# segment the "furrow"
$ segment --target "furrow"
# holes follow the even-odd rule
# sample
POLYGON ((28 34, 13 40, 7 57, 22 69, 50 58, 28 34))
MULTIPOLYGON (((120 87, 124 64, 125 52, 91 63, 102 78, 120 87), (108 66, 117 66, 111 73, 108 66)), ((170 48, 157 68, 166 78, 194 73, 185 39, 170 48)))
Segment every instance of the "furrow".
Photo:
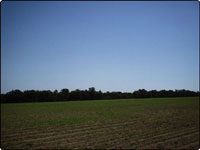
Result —
MULTIPOLYGON (((85 134, 91 133, 92 131, 92 135, 95 134, 100 133, 104 133, 105 131, 107 132, 111 131, 110 132, 113 130, 117 130, 113 128, 119 127, 123 127, 122 126, 121 124, 118 125, 113 127, 113 126, 109 128, 100 128, 93 130, 89 130, 88 132, 88 130, 85 132, 77 132, 70 134, 59 135, 57 136, 53 135, 49 137, 40 138, 28 140, 23 141, 23 144, 18 145, 21 146, 25 145, 24 144, 26 145, 28 143, 33 142, 33 143, 38 141, 42 141, 44 143, 45 141, 49 142, 49 140, 55 141, 55 139, 63 139, 65 137, 73 138, 74 137, 85 137, 85 134)), ((126 127, 129 126, 135 125, 133 124, 127 124, 126 127)))
POLYGON ((159 142, 153 143, 155 144, 151 144, 149 145, 144 147, 140 147, 140 148, 145 149, 154 148, 158 148, 162 146, 160 145, 169 144, 171 142, 185 138, 188 138, 189 136, 189 138, 195 135, 196 135, 200 134, 196 131, 188 134, 186 134, 173 136, 169 138, 164 141, 163 140, 159 142))
MULTIPOLYGON (((151 140, 159 140, 163 138, 165 139, 166 137, 170 137, 175 135, 185 133, 185 128, 184 128, 180 130, 176 130, 172 132, 165 133, 158 135, 149 135, 143 139, 138 140, 131 142, 130 142, 126 144, 122 144, 117 146, 124 147, 128 144, 130 145, 137 146, 134 148, 138 148, 143 145, 149 144, 149 143, 153 141, 151 140)), ((193 131, 195 131, 198 129, 196 128, 192 127, 194 128, 188 128, 186 129, 191 131, 188 131, 189 133, 193 131)), ((170 129, 169 131, 171 131, 170 129)))
POLYGON ((199 141, 195 142, 197 141, 194 142, 186 145, 183 145, 176 148, 178 149, 198 149, 199 147, 199 141))
MULTIPOLYGON (((120 126, 126 126, 126 127, 131 125, 135 125, 137 123, 133 122, 129 122, 131 123, 121 124, 115 124, 114 126, 112 125, 113 126, 107 125, 102 127, 100 126, 101 127, 97 126, 95 127, 85 128, 81 129, 81 128, 78 130, 69 130, 67 131, 69 134, 69 136, 79 133, 81 131, 82 134, 87 133, 89 129, 89 131, 91 131, 101 129, 105 129, 109 128, 110 129, 120 126), (86 132, 83 132, 84 131, 86 132)), ((17 137, 13 138, 4 139, 4 136, 2 141, 12 140, 16 139, 19 140, 19 139, 21 140, 31 138, 33 138, 33 136, 37 138, 37 136, 41 137, 37 140, 41 140, 41 139, 46 137, 47 136, 56 136, 54 135, 58 133, 61 134, 65 133, 67 132, 62 130, 66 130, 64 129, 60 129, 56 131, 54 129, 54 132, 45 133, 41 133, 32 135, 27 135, 21 138, 17 137)), ((30 141, 28 142, 33 141, 35 140, 35 139, 36 138, 30 140, 24 140, 26 141, 30 141)))
MULTIPOLYGON (((56 145, 58 142, 56 141, 62 142, 60 143, 72 140, 73 141, 72 143, 68 143, 68 147, 70 145, 76 144, 75 145, 85 142, 83 143, 87 142, 83 140, 85 139, 89 139, 88 138, 93 140, 95 138, 93 137, 99 135, 101 138, 101 135, 105 136, 105 134, 108 135, 106 134, 113 136, 113 130, 107 129, 107 131, 103 130, 105 131, 97 132, 97 131, 92 133, 80 136, 71 137, 71 139, 66 138, 56 139, 53 141, 48 141, 44 143, 43 141, 43 145, 48 145, 49 144, 56 145), (75 140, 77 141, 74 141, 75 140), (81 141, 83 142, 80 142, 81 141)), ((119 128, 117 131, 117 132, 124 131, 124 127, 123 129, 120 130, 119 128)), ((126 129, 128 133, 128 131, 130 129, 126 129)), ((134 128, 133 126, 132 128, 134 128)), ((96 138, 95 140, 97 140, 96 138)), ((45 147, 47 146, 43 146, 45 147)), ((87 141, 88 143, 88 140, 87 141)))
POLYGON ((15 133, 13 135, 13 133, 6 135, 8 133, 2 133, 2 136, 6 138, 17 137, 15 136, 22 135, 33 134, 42 132, 46 131, 48 132, 55 131, 55 132, 65 129, 70 129, 72 131, 77 131, 79 130, 91 128, 91 125, 94 129, 95 127, 104 126, 108 126, 118 124, 123 122, 124 123, 124 124, 137 121, 139 120, 132 120, 130 121, 126 121, 124 122, 123 121, 108 123, 103 123, 87 125, 69 126, 67 125, 68 126, 63 126, 60 128, 55 130, 55 127, 47 128, 36 128, 35 131, 31 131, 30 133, 30 129, 28 132, 24 132, 23 130, 15 133))
MULTIPOLYGON (((132 144, 135 143, 143 143, 144 139, 142 139, 141 138, 145 137, 145 138, 149 137, 147 138, 152 138, 152 135, 154 135, 155 131, 150 131, 152 132, 144 132, 145 134, 138 135, 134 136, 136 135, 130 135, 130 134, 125 136, 121 136, 121 138, 117 138, 113 140, 112 139, 112 143, 111 141, 108 142, 110 143, 106 144, 110 146, 107 148, 111 149, 116 148, 121 148, 126 146, 131 143, 131 142, 127 142, 123 140, 126 138, 128 139, 132 139, 132 140, 135 139, 134 142, 133 140, 132 144), (119 143, 123 143, 124 144, 116 145, 112 145, 115 144, 114 141, 119 143), (136 139, 135 138, 139 137, 141 139, 136 139), (135 137, 130 137, 133 136, 135 137)), ((171 133, 172 134, 182 131, 185 131, 185 127, 184 129, 176 130, 172 132, 171 133)), ((168 133, 162 133, 162 131, 166 132, 166 130, 160 129, 161 130, 161 134, 164 136, 165 135, 170 133, 168 133)), ((170 127, 167 131, 171 131, 170 127)), ((95 145, 98 146, 100 146, 100 144, 95 145)), ((195 128, 190 128, 193 129, 195 128)), ((159 134, 158 136, 160 136, 159 134)), ((155 135, 154 137, 156 137, 155 135)))
MULTIPOLYGON (((108 135, 104 136, 106 135, 103 135, 98 138, 94 138, 96 139, 94 140, 99 142, 97 144, 93 142, 95 144, 97 145, 95 146, 102 145, 99 143, 106 142, 108 141, 109 138, 110 140, 109 139, 110 142, 112 138, 116 136, 118 137, 117 139, 115 138, 114 140, 119 140, 119 137, 124 138, 125 137, 129 137, 129 135, 125 136, 121 134, 120 133, 120 137, 119 134, 120 132, 124 130, 122 129, 123 130, 118 130, 118 132, 116 132, 107 136, 108 135)), ((72 144, 68 144, 67 146, 72 145, 73 145, 73 144, 77 146, 81 144, 83 144, 86 142, 84 141, 80 142, 80 140, 80 138, 77 139, 79 142, 75 143, 73 142, 72 144)), ((130 128, 125 132, 125 131, 123 132, 129 134, 128 133, 130 132, 130 128)), ((135 133, 133 134, 138 136, 137 137, 141 136, 139 135, 141 134, 135 134, 135 133)), ((146 135, 148 135, 150 132, 148 133, 149 132, 145 132, 145 134, 146 135)), ((87 141, 88 144, 92 144, 91 142, 87 141)), ((140 132, 143 134, 144 132, 140 132)), ((92 147, 87 147, 90 148, 92 147)), ((151 133, 153 133, 152 131, 151 133)), ((64 141, 66 141, 65 139, 64 141)))
MULTIPOLYGON (((23 128, 18 128, 17 131, 14 132, 17 134, 22 132, 31 133, 28 131, 32 130, 36 130, 40 129, 41 130, 46 129, 50 129, 55 130, 53 129, 57 126, 51 127, 49 125, 45 125, 41 127, 37 127, 23 128)), ((138 119, 123 119, 125 120, 115 121, 117 120, 113 121, 99 122, 91 122, 91 124, 93 124, 95 126, 104 125, 105 123, 108 124, 112 124, 124 122, 135 121, 138 119)), ((73 124, 75 125, 62 125, 62 127, 67 128, 65 127, 70 128, 75 128, 75 129, 80 127, 80 125, 73 124)), ((1 131, 5 134, 10 135, 12 132, 13 134, 13 129, 10 129, 10 131, 6 130, 8 131, 1 131)), ((82 127, 89 127, 88 123, 83 123, 85 124, 81 124, 82 127)))

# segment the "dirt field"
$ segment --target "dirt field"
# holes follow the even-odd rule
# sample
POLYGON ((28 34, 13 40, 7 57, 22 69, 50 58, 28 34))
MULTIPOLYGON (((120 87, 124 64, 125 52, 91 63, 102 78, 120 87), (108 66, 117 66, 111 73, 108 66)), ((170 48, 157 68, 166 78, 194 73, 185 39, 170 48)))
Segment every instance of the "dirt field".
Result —
POLYGON ((5 104, 0 105, 2 109, 1 120, 1 140, 2 148, 17 149, 25 148, 26 149, 45 149, 52 148, 56 149, 63 148, 68 148, 72 149, 79 148, 118 149, 195 149, 199 149, 199 102, 198 98, 156 98, 154 99, 139 99, 117 100, 88 101, 66 102, 38 103, 5 104))

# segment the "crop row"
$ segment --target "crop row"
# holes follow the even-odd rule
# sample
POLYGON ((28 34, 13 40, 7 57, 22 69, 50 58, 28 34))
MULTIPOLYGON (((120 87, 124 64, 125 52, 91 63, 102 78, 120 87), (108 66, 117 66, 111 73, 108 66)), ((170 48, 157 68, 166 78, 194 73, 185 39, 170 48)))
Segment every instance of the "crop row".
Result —
MULTIPOLYGON (((34 131, 29 131, 25 130, 25 133, 20 134, 17 132, 8 135, 2 134, 2 144, 7 146, 11 148, 11 147, 16 148, 51 148, 55 146, 63 148, 63 147, 76 148, 76 147, 81 148, 84 146, 88 148, 93 148, 95 147, 100 148, 105 145, 108 148, 122 148, 128 146, 133 146, 140 149, 143 144, 148 145, 159 142, 159 141, 168 140, 168 138, 172 138, 176 137, 175 134, 178 136, 183 136, 189 132, 195 131, 199 128, 193 126, 192 128, 183 126, 182 127, 180 122, 175 124, 175 129, 173 125, 166 124, 165 126, 154 128, 155 124, 152 120, 139 120, 131 119, 133 120, 118 121, 106 123, 87 124, 74 126, 64 126, 56 128, 54 127, 48 128, 45 130, 38 130, 34 129, 34 131), (186 130, 187 132, 183 132, 186 130)), ((161 120, 156 120, 161 123, 162 123, 162 118, 161 120)))
MULTIPOLYGON (((96 132, 80 136, 72 137, 70 139, 68 135, 65 135, 46 140, 47 141, 40 141, 41 144, 38 146, 44 148, 48 145, 48 146, 52 146, 57 144, 58 147, 60 142, 61 145, 65 144, 67 146, 72 146, 72 147, 80 145, 85 143, 86 141, 89 146, 91 142, 92 147, 95 146, 97 146, 102 143, 102 144, 109 141, 109 142, 113 140, 114 141, 120 141, 120 139, 129 138, 132 136, 133 138, 130 139, 139 138, 150 137, 155 134, 154 133, 152 130, 152 132, 148 132, 148 130, 144 130, 144 131, 140 133, 134 132, 132 130, 131 135, 129 132, 134 128, 130 128, 129 126, 129 128, 125 130, 123 129, 113 132, 114 131, 108 132, 96 132), (96 145, 95 144, 94 142, 97 142, 96 145)), ((177 134, 180 132, 185 131, 185 129, 181 129, 180 131, 173 131, 172 135, 173 134, 177 134)), ((165 130, 163 131, 168 132, 172 129, 167 129, 169 130, 165 130)), ((194 128, 190 128, 193 130, 194 130, 194 128)), ((108 144, 111 145, 111 144, 112 143, 108 144)), ((23 146, 22 144, 21 146, 23 146)))

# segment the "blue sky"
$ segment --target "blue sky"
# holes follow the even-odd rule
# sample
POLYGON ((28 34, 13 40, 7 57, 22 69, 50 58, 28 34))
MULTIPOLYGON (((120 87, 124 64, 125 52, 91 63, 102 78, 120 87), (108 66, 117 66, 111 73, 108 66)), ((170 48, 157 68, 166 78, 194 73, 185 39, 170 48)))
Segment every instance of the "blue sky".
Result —
POLYGON ((70 90, 79 89, 87 89, 94 86, 96 90, 109 91, 124 91, 131 92, 135 90, 143 88, 147 90, 176 89, 185 89, 197 91, 199 87, 199 39, 198 35, 199 31, 199 3, 194 1, 188 2, 180 1, 174 2, 170 1, 160 2, 130 1, 124 2, 120 1, 66 2, 55 2, 51 1, 47 2, 15 2, 3 1, 1 4, 1 71, 1 86, 2 94, 13 89, 28 90, 32 89, 37 90, 52 90, 66 88, 70 90))

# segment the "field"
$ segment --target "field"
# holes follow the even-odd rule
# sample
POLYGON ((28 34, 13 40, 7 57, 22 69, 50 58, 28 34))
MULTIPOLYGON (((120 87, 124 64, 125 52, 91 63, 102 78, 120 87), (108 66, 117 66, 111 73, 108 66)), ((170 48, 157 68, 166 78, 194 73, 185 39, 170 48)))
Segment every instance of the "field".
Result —
POLYGON ((1 148, 17 149, 45 149, 52 148, 56 149, 63 148, 67 148, 71 149, 76 148, 82 148, 121 149, 183 149, 199 149, 199 97, 187 98, 158 98, 136 99, 105 100, 85 101, 30 103, 6 104, 1 104, 1 148))

